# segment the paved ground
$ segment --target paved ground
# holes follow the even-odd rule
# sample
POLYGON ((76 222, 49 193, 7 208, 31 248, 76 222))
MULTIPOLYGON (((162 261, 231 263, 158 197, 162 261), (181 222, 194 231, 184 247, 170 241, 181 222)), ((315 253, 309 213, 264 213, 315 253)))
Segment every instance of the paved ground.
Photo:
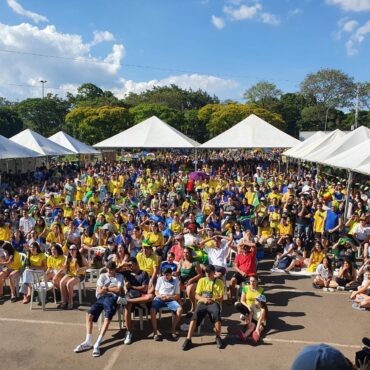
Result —
MULTIPOLYGON (((183 335, 177 343, 166 340, 158 343, 152 340, 150 323, 145 320, 144 331, 140 333, 138 321, 135 325, 135 342, 129 346, 122 345, 123 333, 118 331, 118 323, 114 321, 102 346, 102 356, 97 359, 92 358, 91 351, 81 354, 73 354, 73 348, 85 338, 84 321, 84 311, 88 305, 74 311, 58 311, 52 303, 47 305, 48 310, 44 312, 39 308, 30 311, 29 306, 0 301, 0 338, 1 368, 9 370, 16 369, 102 369, 107 370, 122 367, 139 370, 151 367, 159 370, 171 368, 180 370, 199 369, 226 369, 230 367, 253 369, 289 369, 296 354, 307 344, 324 342, 332 344, 353 361, 354 354, 360 347, 362 337, 370 333, 369 312, 354 311, 348 301, 348 293, 339 292, 327 293, 311 288, 312 279, 280 274, 272 274, 268 271, 272 263, 264 262, 261 266, 261 279, 265 287, 269 303, 269 319, 268 332, 262 344, 257 347, 242 344, 235 338, 235 333, 240 327, 240 319, 231 306, 223 305, 223 332, 226 348, 220 351, 216 348, 210 326, 206 325, 201 336, 194 338, 195 347, 188 352, 181 351, 183 335)), ((164 337, 170 326, 170 317, 165 313, 160 324, 164 337)), ((88 295, 91 299, 93 293, 91 288, 88 295)), ((94 340, 97 336, 97 329, 94 330, 94 340)))

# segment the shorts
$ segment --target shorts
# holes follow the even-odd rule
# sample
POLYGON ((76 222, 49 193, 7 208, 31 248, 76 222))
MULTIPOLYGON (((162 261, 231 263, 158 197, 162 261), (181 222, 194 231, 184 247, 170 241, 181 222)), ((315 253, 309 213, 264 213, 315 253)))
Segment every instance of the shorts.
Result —
POLYGON ((323 233, 319 232, 315 232, 314 235, 315 239, 317 240, 321 240, 323 236, 323 233))
POLYGON ((113 295, 105 295, 101 297, 89 308, 88 313, 93 316, 93 322, 97 322, 102 311, 104 310, 104 315, 108 320, 112 320, 116 312, 117 306, 117 296, 113 295))
POLYGON ((247 276, 243 276, 238 272, 236 272, 233 276, 237 281, 237 285, 242 285, 240 284, 245 283, 249 282, 249 277, 247 276))
POLYGON ((329 232, 325 230, 324 234, 324 238, 330 242, 334 244, 335 243, 339 240, 339 233, 340 232, 336 231, 332 233, 329 233, 329 232))
POLYGON ((171 311, 175 313, 181 306, 180 305, 177 301, 173 300, 174 301, 163 301, 157 297, 152 301, 152 303, 151 307, 153 308, 158 312, 160 308, 164 308, 165 307, 169 309, 171 311))
POLYGON ((208 305, 207 305, 203 303, 198 303, 195 310, 191 320, 197 322, 197 327, 200 325, 204 318, 208 315, 209 319, 213 323, 221 321, 221 310, 220 305, 216 302, 213 303, 208 305))
POLYGON ((82 276, 80 275, 76 276, 68 275, 69 277, 74 278, 78 278, 80 281, 81 282, 85 280, 85 276, 84 275, 82 276))
POLYGON ((226 273, 226 268, 221 266, 214 265, 215 269, 215 272, 221 273, 224 277, 226 273))

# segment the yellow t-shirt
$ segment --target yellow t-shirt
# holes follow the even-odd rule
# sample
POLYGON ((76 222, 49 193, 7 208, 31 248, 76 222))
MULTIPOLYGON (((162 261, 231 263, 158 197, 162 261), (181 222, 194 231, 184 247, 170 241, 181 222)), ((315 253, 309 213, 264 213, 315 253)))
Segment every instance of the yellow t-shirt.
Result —
POLYGON ((144 231, 144 238, 154 247, 163 247, 164 245, 164 238, 162 234, 160 232, 156 234, 152 232, 148 232, 144 231))
POLYGON ((85 275, 85 271, 83 271, 77 272, 77 271, 80 267, 78 266, 77 261, 74 261, 72 260, 69 265, 69 268, 68 275, 72 277, 84 276, 85 275))
POLYGON ((155 270, 158 265, 158 259, 156 255, 152 254, 148 257, 147 257, 141 252, 139 253, 138 253, 136 257, 139 265, 139 268, 144 271, 145 271, 151 276, 153 275, 155 270))
POLYGON ((0 240, 5 241, 10 241, 11 235, 11 229, 9 225, 5 225, 1 227, 0 228, 0 240))
POLYGON ((262 294, 264 290, 261 287, 256 290, 252 290, 248 285, 243 287, 242 291, 246 296, 246 302, 248 306, 252 306, 255 302, 255 299, 262 294))
POLYGON ((48 269, 59 270, 65 263, 65 257, 64 255, 58 256, 56 259, 54 256, 50 255, 47 259, 47 267, 48 269))
POLYGON ((324 230, 324 220, 326 216, 326 211, 321 211, 317 210, 314 215, 315 226, 314 231, 315 232, 322 233, 324 230))
POLYGON ((182 229, 182 225, 180 223, 176 223, 172 222, 169 226, 169 228, 174 234, 178 234, 180 233, 182 229))
POLYGON ((201 296, 202 296, 203 293, 212 293, 212 297, 215 298, 223 297, 224 291, 224 284, 222 280, 220 279, 216 279, 213 281, 211 281, 206 277, 199 279, 196 289, 196 293, 201 296))
POLYGON ((19 252, 15 251, 13 257, 13 259, 11 263, 9 263, 8 268, 12 270, 21 270, 22 267, 21 256, 19 252))
POLYGON ((290 224, 284 225, 280 223, 278 226, 278 229, 279 235, 288 235, 292 236, 293 234, 292 225, 290 224))
POLYGON ((260 227, 260 234, 262 238, 266 238, 272 235, 272 231, 271 227, 267 226, 268 227, 260 227))
POLYGON ((44 260, 45 262, 47 258, 45 254, 44 253, 40 253, 36 255, 31 255, 29 259, 30 261, 30 266, 33 267, 41 268, 43 264, 44 260))

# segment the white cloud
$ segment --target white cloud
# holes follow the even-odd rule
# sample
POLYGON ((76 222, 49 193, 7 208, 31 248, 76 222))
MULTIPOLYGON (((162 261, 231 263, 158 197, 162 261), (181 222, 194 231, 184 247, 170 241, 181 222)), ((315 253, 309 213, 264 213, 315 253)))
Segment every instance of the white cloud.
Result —
POLYGON ((94 31, 93 34, 94 34, 94 38, 92 42, 89 44, 93 46, 103 42, 111 41, 115 41, 115 37, 114 36, 111 32, 107 31, 94 31))
POLYGON ((170 76, 160 80, 153 80, 141 82, 137 82, 130 80, 121 79, 120 82, 122 87, 113 91, 118 96, 122 98, 131 92, 138 93, 142 92, 155 86, 164 86, 172 84, 175 84, 180 87, 186 89, 190 88, 194 90, 201 89, 206 91, 211 94, 216 94, 221 92, 239 87, 238 81, 223 79, 215 76, 196 74, 185 74, 181 75, 170 76))
POLYGON ((303 9, 299 8, 297 8, 290 10, 288 13, 288 17, 293 17, 299 15, 303 13, 303 9))
POLYGON ((219 29, 223 29, 225 27, 225 23, 223 19, 214 15, 212 15, 212 23, 215 27, 219 29))
POLYGON ((16 13, 31 19, 36 23, 43 22, 48 22, 48 18, 44 16, 28 10, 24 9, 21 4, 20 4, 15 0, 7 0, 7 2, 10 8, 16 13))
POLYGON ((262 5, 259 3, 254 4, 256 5, 250 6, 244 5, 244 4, 237 8, 230 6, 225 6, 223 10, 225 14, 227 14, 231 19, 232 20, 238 21, 248 19, 252 19, 257 16, 258 12, 262 10, 262 5))
POLYGON ((370 0, 326 0, 327 3, 331 5, 336 5, 338 6, 345 11, 355 11, 353 12, 369 11, 370 9, 370 0))
POLYGON ((276 15, 269 13, 263 12, 265 13, 261 13, 260 16, 263 23, 271 24, 272 25, 276 25, 280 24, 280 17, 276 15))
POLYGON ((39 80, 44 79, 48 81, 46 88, 63 86, 68 84, 79 85, 89 81, 98 85, 112 85, 118 81, 118 74, 121 61, 125 54, 124 46, 116 44, 112 46, 112 51, 104 57, 98 58, 91 55, 94 51, 90 43, 84 43, 81 35, 59 33, 53 25, 49 25, 44 28, 40 28, 27 23, 11 26, 0 23, 0 49, 22 52, 32 51, 32 53, 53 56, 58 58, 39 57, 25 54, 9 53, 1 53, 0 64, 0 96, 12 98, 17 97, 21 98, 28 97, 34 89, 29 89, 19 86, 8 86, 7 84, 31 85, 40 86, 39 80), (72 58, 67 60, 61 58, 72 58))
POLYGON ((353 32, 350 38, 346 43, 347 54, 350 56, 354 56, 354 55, 358 54, 360 44, 365 40, 367 36, 370 32, 370 21, 367 21, 365 24, 357 28, 357 30, 353 32))
POLYGON ((358 22, 355 20, 349 20, 343 24, 342 29, 345 32, 351 32, 358 26, 358 22))

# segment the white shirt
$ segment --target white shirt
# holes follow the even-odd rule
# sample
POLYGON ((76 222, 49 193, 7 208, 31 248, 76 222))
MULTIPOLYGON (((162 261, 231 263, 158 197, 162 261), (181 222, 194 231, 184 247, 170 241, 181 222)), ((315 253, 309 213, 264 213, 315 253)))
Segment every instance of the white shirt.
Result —
POLYGON ((193 246, 199 243, 199 237, 197 235, 188 233, 184 235, 184 246, 193 246))
POLYGON ((320 277, 324 279, 328 279, 329 277, 330 272, 328 268, 324 268, 326 267, 322 264, 319 264, 316 270, 316 274, 320 276, 320 277))
MULTIPOLYGON (((101 287, 105 286, 109 287, 107 288, 121 287, 123 283, 123 275, 118 273, 116 273, 114 277, 109 277, 108 273, 104 273, 99 276, 99 278, 97 282, 97 287, 103 288, 101 287)), ((96 290, 96 297, 99 298, 103 295, 98 293, 98 290, 96 290)), ((108 294, 114 295, 114 293, 109 292, 108 294)))
POLYGON ((21 217, 19 222, 19 226, 20 230, 24 232, 24 234, 28 234, 32 229, 35 225, 36 223, 35 219, 31 217, 25 218, 26 217, 21 217))
POLYGON ((162 276, 158 278, 155 289, 161 295, 171 295, 180 294, 180 283, 178 279, 174 277, 169 281, 164 277, 166 276, 162 276))
POLYGON ((209 263, 216 266, 227 267, 226 260, 228 252, 228 241, 222 238, 220 248, 205 247, 204 249, 207 253, 208 255, 208 259, 209 263))
POLYGON ((355 236, 361 241, 365 241, 368 237, 370 234, 370 227, 364 226, 366 227, 362 227, 362 226, 363 225, 359 224, 355 227, 354 232, 355 236))

